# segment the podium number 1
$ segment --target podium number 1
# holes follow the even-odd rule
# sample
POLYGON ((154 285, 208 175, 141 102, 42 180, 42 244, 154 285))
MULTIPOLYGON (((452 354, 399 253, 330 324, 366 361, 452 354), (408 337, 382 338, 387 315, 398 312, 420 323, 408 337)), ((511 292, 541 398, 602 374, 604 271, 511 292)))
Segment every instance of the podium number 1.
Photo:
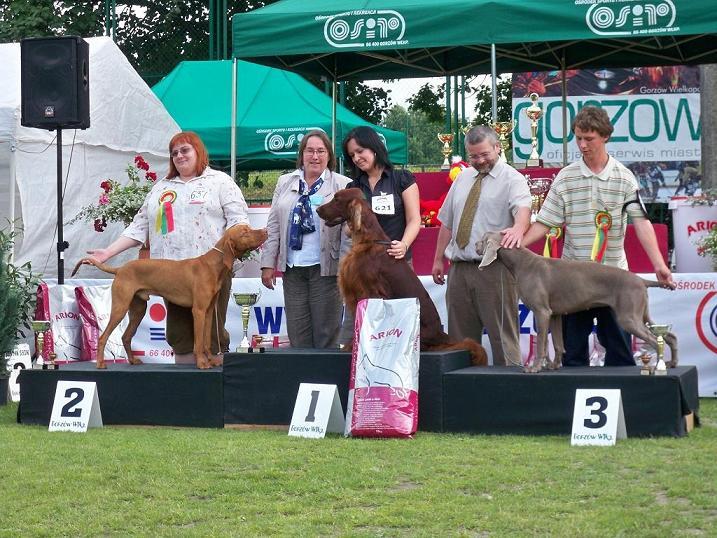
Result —
POLYGON ((311 392, 311 399, 308 412, 304 422, 315 422, 315 413, 319 395, 321 391, 313 390, 311 392))
POLYGON ((70 387, 65 391, 64 398, 72 398, 62 407, 61 414, 62 417, 81 417, 81 408, 77 407, 74 409, 72 408, 83 401, 85 393, 83 389, 75 387, 70 387))
POLYGON ((598 429, 603 427, 607 423, 607 418, 605 411, 608 405, 606 398, 599 396, 594 396, 586 399, 585 401, 586 407, 591 407, 597 404, 597 409, 590 409, 591 416, 596 418, 594 420, 589 418, 584 420, 584 427, 589 428, 598 429))

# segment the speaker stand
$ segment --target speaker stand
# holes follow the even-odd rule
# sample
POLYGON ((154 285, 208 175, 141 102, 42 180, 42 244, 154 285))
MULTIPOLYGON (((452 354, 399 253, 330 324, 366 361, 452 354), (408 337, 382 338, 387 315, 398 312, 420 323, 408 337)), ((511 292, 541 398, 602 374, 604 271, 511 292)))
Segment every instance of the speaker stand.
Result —
POLYGON ((64 285, 64 250, 69 247, 69 243, 64 241, 63 232, 63 208, 62 171, 62 128, 57 126, 57 135, 56 139, 57 147, 57 266, 58 284, 64 285))

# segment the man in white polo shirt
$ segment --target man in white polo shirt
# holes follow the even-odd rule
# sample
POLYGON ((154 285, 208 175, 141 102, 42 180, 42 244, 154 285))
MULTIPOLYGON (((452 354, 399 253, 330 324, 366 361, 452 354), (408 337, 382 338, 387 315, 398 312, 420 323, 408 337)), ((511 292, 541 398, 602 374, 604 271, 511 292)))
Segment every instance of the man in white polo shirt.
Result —
MULTIPOLYGON (((659 250, 653 226, 648 219, 638 195, 639 186, 632 172, 606 152, 606 144, 614 130, 606 112, 601 108, 586 106, 577 114, 572 124, 572 130, 583 158, 562 169, 555 179, 535 222, 524 236, 523 245, 528 245, 542 238, 554 227, 564 227, 563 259, 591 261, 628 269, 624 246, 627 217, 631 218, 638 238, 653 265, 658 280, 665 284, 673 284, 672 275, 659 250)), ((589 366, 588 337, 593 327, 593 319, 597 319, 597 336, 606 349, 605 366, 635 366, 628 334, 618 326, 614 312, 608 307, 601 307, 563 316, 563 331, 565 347, 564 366, 589 366)))

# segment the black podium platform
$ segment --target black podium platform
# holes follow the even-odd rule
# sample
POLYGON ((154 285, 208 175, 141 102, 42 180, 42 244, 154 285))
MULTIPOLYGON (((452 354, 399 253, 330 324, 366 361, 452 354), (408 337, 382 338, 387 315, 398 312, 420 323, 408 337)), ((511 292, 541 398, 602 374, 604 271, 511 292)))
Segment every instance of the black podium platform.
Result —
MULTIPOLYGON (((337 384, 344 413, 346 408, 351 355, 334 351, 282 349, 258 354, 227 354, 222 368, 198 371, 194 366, 161 364, 147 365, 108 364, 108 370, 97 370, 93 362, 64 365, 59 371, 25 370, 20 374, 21 400, 17 420, 22 423, 48 425, 56 386, 58 380, 96 381, 104 424, 210 427, 239 424, 252 425, 289 425, 299 385, 303 383, 337 384)), ((470 367, 467 352, 421 353, 419 376, 419 431, 460 432, 491 434, 570 434, 575 390, 581 388, 621 389, 628 436, 683 435, 687 432, 685 417, 699 409, 697 371, 693 365, 669 370, 667 376, 640 376, 638 367, 608 368, 566 368, 553 372, 526 374, 517 368, 494 367, 482 368, 470 367)))
MULTIPOLYGON (((286 425, 290 423, 298 388, 301 383, 335 384, 338 388, 342 407, 346 413, 351 358, 350 354, 330 350, 291 350, 287 349, 258 354, 226 354, 224 361, 224 386, 225 402, 224 419, 226 424, 247 424, 286 425)), ((421 353, 419 373, 419 431, 442 431, 443 423, 444 373, 469 366, 471 361, 466 351, 421 353)))
POLYGON ((102 416, 104 424, 209 427, 221 428, 224 424, 223 417, 224 402, 222 369, 200 370, 191 365, 157 364, 130 365, 108 363, 106 370, 97 370, 94 362, 79 362, 60 366, 60 370, 23 370, 18 377, 21 394, 21 400, 18 411, 18 423, 49 425, 57 380, 96 382, 102 416))
POLYGON ((695 366, 684 366, 669 370, 666 376, 641 376, 639 367, 565 368, 533 374, 524 374, 520 369, 504 367, 478 368, 472 367, 450 372, 444 376, 444 431, 492 434, 564 435, 571 432, 576 389, 621 389, 621 393, 628 437, 643 436, 681 436, 687 433, 686 416, 694 412, 696 421, 699 403, 697 370, 695 366))

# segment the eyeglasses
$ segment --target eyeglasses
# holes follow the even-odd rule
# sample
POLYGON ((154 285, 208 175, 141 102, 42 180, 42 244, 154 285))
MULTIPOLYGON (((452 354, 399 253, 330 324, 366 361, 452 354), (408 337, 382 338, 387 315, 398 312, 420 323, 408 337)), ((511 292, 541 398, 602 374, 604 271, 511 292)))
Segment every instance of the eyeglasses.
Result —
POLYGON ((184 146, 182 147, 171 151, 170 155, 172 158, 176 158, 181 152, 181 155, 187 155, 192 152, 194 148, 191 146, 184 146))
POLYGON ((328 152, 324 149, 316 149, 306 148, 303 153, 306 155, 317 155, 315 156, 321 157, 325 156, 328 152))

